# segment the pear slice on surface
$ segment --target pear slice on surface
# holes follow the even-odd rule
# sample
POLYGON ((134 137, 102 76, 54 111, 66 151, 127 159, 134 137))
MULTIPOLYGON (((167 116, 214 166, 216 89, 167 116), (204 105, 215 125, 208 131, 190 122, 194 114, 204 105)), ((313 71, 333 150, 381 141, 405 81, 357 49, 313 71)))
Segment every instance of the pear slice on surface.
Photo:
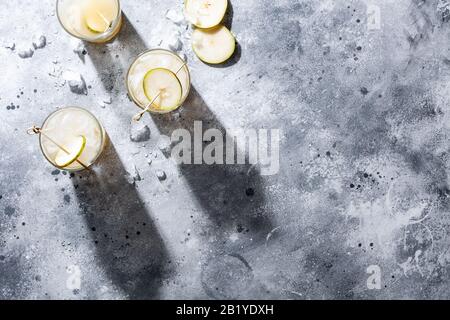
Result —
POLYGON ((218 25, 223 19, 227 9, 228 4, 228 0, 185 0, 185 13, 186 17, 191 23, 200 28, 211 28, 218 25))
POLYGON ((152 101, 156 98, 153 105, 162 110, 172 110, 179 106, 179 104, 182 98, 182 86, 177 76, 170 70, 163 68, 156 68, 148 71, 144 78, 143 82, 144 92, 147 98, 152 101))
POLYGON ((219 64, 224 62, 232 56, 236 47, 236 41, 232 33, 224 26, 220 25, 210 29, 195 29, 192 36, 192 46, 195 53, 202 61, 211 64, 219 64))
POLYGON ((55 164, 58 166, 63 168, 68 166, 77 160, 84 150, 86 145, 86 138, 83 136, 76 136, 70 143, 65 146, 65 148, 69 153, 64 152, 66 151, 60 150, 58 151, 55 158, 55 164))

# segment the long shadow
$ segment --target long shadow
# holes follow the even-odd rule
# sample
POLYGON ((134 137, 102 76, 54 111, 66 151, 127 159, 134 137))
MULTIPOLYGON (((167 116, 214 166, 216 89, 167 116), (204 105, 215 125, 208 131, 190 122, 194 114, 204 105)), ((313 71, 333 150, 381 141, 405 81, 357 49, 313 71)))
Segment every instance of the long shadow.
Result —
MULTIPOLYGON (((245 233, 252 238, 254 245, 260 245, 261 241, 265 241, 267 235, 273 228, 270 217, 264 209, 265 198, 264 196, 262 180, 257 168, 249 164, 241 165, 231 165, 181 164, 180 168, 183 178, 189 183, 190 188, 210 219, 216 223, 218 237, 221 233, 224 238, 229 236, 231 232, 245 233)), ((195 88, 191 88, 191 92, 183 107, 179 112, 179 117, 174 117, 170 114, 162 115, 152 115, 153 120, 161 133, 170 137, 173 130, 182 128, 189 131, 193 140, 194 134, 194 121, 202 121, 203 131, 210 128, 219 129, 224 137, 228 137, 226 129, 211 111, 195 88)))
POLYGON ((224 18, 222 22, 227 28, 231 30, 232 29, 234 13, 234 10, 232 2, 229 0, 228 3, 227 11, 224 18))
POLYGON ((138 194, 135 186, 129 183, 126 172, 112 144, 109 143, 102 155, 96 170, 85 171, 72 177, 73 182, 80 205, 80 209, 85 217, 87 227, 97 249, 96 254, 112 282, 132 299, 157 299, 159 295, 159 289, 164 276, 170 273, 169 255, 161 237, 151 218, 151 213, 147 211, 138 194))
POLYGON ((140 53, 144 52, 147 48, 144 41, 125 14, 123 13, 121 30, 116 37, 112 40, 110 44, 97 44, 85 42, 85 46, 89 56, 94 65, 104 87, 106 91, 111 93, 116 96, 126 92, 125 83, 125 76, 131 63, 140 53), (111 44, 116 46, 112 51, 111 44))
MULTIPOLYGON (((240 44, 239 44, 236 39, 236 48, 234 53, 233 54, 228 60, 223 63, 217 64, 212 64, 204 62, 203 63, 211 67, 216 68, 225 68, 230 67, 236 64, 240 61, 242 54, 242 48, 240 44)), ((228 6, 227 11, 222 21, 222 24, 226 26, 231 32, 232 30, 234 11, 231 1, 228 1, 228 6)))
MULTIPOLYGON (((236 41, 236 47, 235 52, 234 52, 232 57, 223 63, 219 64, 214 64, 204 63, 211 67, 216 68, 227 68, 232 66, 236 64, 240 61, 242 54, 242 48, 240 44, 236 41)), ((234 31, 232 29, 234 12, 233 5, 230 0, 229 2, 228 0, 228 5, 227 12, 222 22, 230 31, 234 31)))
POLYGON ((219 64, 214 64, 204 63, 211 67, 220 69, 221 68, 227 68, 232 66, 236 64, 240 61, 242 54, 242 48, 240 44, 239 44, 236 39, 236 46, 235 51, 233 54, 233 56, 223 63, 219 64))

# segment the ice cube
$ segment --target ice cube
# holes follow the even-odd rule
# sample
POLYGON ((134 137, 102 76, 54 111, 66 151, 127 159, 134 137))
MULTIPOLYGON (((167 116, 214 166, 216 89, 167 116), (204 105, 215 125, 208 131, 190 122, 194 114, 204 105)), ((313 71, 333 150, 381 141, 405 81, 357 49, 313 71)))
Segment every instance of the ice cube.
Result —
POLYGON ((34 54, 34 50, 31 48, 27 48, 29 49, 20 50, 18 53, 19 57, 23 59, 31 58, 34 54))
POLYGON ((167 176, 165 172, 162 170, 157 170, 156 173, 157 178, 161 181, 162 181, 166 180, 167 176))
POLYGON ((147 125, 141 126, 137 125, 133 125, 131 128, 130 139, 131 141, 136 142, 142 142, 147 141, 150 139, 151 133, 150 129, 147 125))
POLYGON ((133 177, 134 181, 141 181, 142 179, 138 170, 136 166, 134 166, 134 173, 133 177))
POLYGON ((180 41, 181 35, 180 31, 176 28, 167 28, 164 32, 163 37, 164 41, 162 42, 163 46, 173 51, 177 51, 181 50, 182 46, 182 42, 180 41))
POLYGON ((104 97, 98 100, 98 104, 99 104, 101 108, 105 108, 107 104, 108 105, 112 103, 112 98, 110 96, 104 97))
POLYGON ((111 104, 112 102, 112 98, 109 96, 103 98, 103 102, 106 104, 111 104))
POLYGON ((138 170, 136 166, 134 166, 134 172, 131 174, 127 172, 125 177, 128 183, 135 186, 136 185, 136 181, 141 181, 142 179, 138 170))
POLYGON ((93 125, 91 118, 87 116, 85 112, 80 111, 76 110, 77 111, 72 111, 65 114, 61 121, 62 126, 61 127, 67 130, 67 134, 70 139, 74 135, 83 135, 87 138, 87 143, 90 144, 92 139, 88 135, 92 132, 91 128, 95 128, 95 122, 93 125))
POLYGON ((449 21, 450 19, 450 5, 449 1, 445 0, 440 0, 437 6, 437 10, 438 14, 442 17, 442 21, 445 22, 449 21))
POLYGON ((187 57, 186 53, 182 52, 178 53, 178 54, 182 60, 183 59, 186 63, 187 61, 187 57))
POLYGON ((41 49, 45 47, 47 43, 46 38, 44 35, 42 35, 38 37, 35 37, 33 41, 33 45, 34 49, 41 49))
POLYGON ((81 42, 79 42, 73 51, 76 55, 77 54, 80 59, 84 61, 84 58, 87 53, 87 51, 83 43, 81 42))
POLYGON ((174 38, 169 38, 169 41, 167 43, 168 48, 171 50, 176 52, 182 49, 182 43, 178 37, 172 37, 174 38))
POLYGON ((64 71, 62 75, 64 80, 67 81, 71 91, 74 93, 79 94, 83 94, 87 95, 87 89, 85 81, 81 74, 71 71, 64 71))
POLYGON ((184 17, 183 14, 178 11, 171 9, 169 9, 166 13, 166 18, 172 22, 177 25, 179 25, 184 21, 184 17))
POLYGON ((171 149, 171 140, 168 136, 162 135, 161 135, 157 144, 161 152, 167 157, 171 156, 170 155, 171 149))
POLYGON ((16 46, 14 42, 6 42, 8 43, 3 43, 4 48, 8 49, 12 51, 14 51, 16 46))
MULTIPOLYGON (((96 156, 98 151, 98 148, 86 144, 86 145, 82 153, 79 158, 82 162, 89 165, 96 156)), ((85 139, 88 140, 88 138, 85 139)))

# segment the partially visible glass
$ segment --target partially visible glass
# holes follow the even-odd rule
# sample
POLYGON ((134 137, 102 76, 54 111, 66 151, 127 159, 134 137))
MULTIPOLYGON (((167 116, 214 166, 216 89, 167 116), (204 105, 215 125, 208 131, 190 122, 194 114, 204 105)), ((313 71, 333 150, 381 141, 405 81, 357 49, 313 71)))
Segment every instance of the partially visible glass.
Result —
POLYGON ((120 30, 122 22, 122 15, 119 0, 57 0, 56 9, 58 18, 63 28, 71 35, 85 41, 96 43, 102 43, 110 40, 115 37, 120 30))
POLYGON ((78 171, 86 169, 96 161, 102 152, 104 148, 106 140, 106 134, 103 127, 93 114, 83 108, 75 107, 64 107, 50 114, 39 129, 39 140, 41 150, 44 156, 51 164, 60 169, 71 171, 78 171), (64 167, 58 166, 55 160, 62 147, 69 146, 74 137, 84 136, 86 142, 83 150, 74 162, 64 167))
POLYGON ((128 71, 126 79, 126 83, 129 95, 135 103, 136 105, 145 110, 147 107, 149 111, 156 113, 167 113, 177 109, 183 104, 189 94, 191 83, 189 69, 186 63, 183 59, 173 52, 165 49, 151 49, 140 54, 131 65, 128 71), (182 91, 181 97, 177 104, 171 108, 162 110, 154 105, 153 104, 148 108, 150 101, 144 91, 144 78, 150 70, 160 69, 160 68, 169 70, 175 74, 180 83, 182 91))

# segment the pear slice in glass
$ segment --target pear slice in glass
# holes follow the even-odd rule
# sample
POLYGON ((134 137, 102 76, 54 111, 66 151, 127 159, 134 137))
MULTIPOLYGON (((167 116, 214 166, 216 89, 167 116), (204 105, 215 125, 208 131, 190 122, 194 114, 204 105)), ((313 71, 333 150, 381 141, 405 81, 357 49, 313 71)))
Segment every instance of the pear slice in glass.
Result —
POLYGON ((63 168, 68 166, 77 160, 84 150, 86 145, 86 138, 81 135, 73 138, 69 143, 64 146, 65 150, 60 149, 57 153, 55 159, 55 164, 60 167, 63 168))
POLYGON ((96 33, 103 33, 107 31, 111 26, 112 21, 116 18, 116 7, 111 5, 110 1, 100 0, 86 2, 87 3, 83 13, 84 20, 87 28, 96 33))
POLYGON ((144 92, 146 96, 150 101, 154 100, 153 105, 162 110, 171 110, 177 108, 182 98, 182 87, 180 82, 175 73, 168 69, 162 68, 156 68, 148 71, 144 78, 143 82, 144 92))

